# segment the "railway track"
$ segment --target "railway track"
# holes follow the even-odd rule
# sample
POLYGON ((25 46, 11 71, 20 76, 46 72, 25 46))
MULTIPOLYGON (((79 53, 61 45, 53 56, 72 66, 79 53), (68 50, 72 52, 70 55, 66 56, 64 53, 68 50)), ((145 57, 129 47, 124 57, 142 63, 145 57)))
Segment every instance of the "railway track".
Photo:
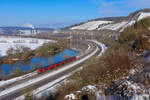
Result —
MULTIPOLYGON (((36 78, 38 78, 39 77, 47 74, 55 71, 60 69, 61 68, 62 68, 67 65, 71 63, 68 63, 59 67, 57 67, 53 69, 52 69, 40 74, 37 74, 37 71, 30 73, 30 74, 34 73, 33 74, 32 76, 27 75, 29 74, 25 75, 24 74, 24 78, 20 80, 12 82, 11 84, 2 85, 0 88, 7 89, 5 88, 10 88, 17 85, 30 80, 36 78)), ((86 53, 78 55, 77 58, 80 59, 84 57, 88 54, 91 53, 93 48, 91 43, 89 43, 89 46, 87 51, 84 52, 86 53)))
MULTIPOLYGON (((78 68, 84 63, 84 60, 86 61, 87 59, 83 59, 87 57, 86 55, 89 55, 94 52, 92 51, 96 48, 98 47, 94 45, 96 44, 93 44, 92 42, 92 48, 93 48, 88 54, 81 56, 84 58, 79 58, 79 60, 75 62, 77 62, 81 61, 81 62, 76 64, 75 66, 74 64, 74 67, 68 69, 63 71, 63 72, 56 74, 52 76, 51 76, 39 81, 32 84, 30 84, 24 87, 19 88, 13 91, 13 87, 14 89, 15 86, 9 88, 10 89, 12 89, 11 93, 9 90, 9 92, 5 91, 7 92, 1 92, 0 95, 0 100, 13 100, 11 99, 19 96, 29 91, 30 90, 31 92, 31 88, 35 87, 33 88, 35 89, 44 85, 47 83, 51 82, 59 78, 60 77, 65 75, 78 68)), ((36 78, 43 76, 48 73, 49 73, 51 72, 47 72, 45 73, 40 76, 37 75, 33 77, 31 77, 31 79, 36 78)), ((63 67, 61 68, 64 68, 70 65, 72 65, 72 63, 71 63, 67 65, 66 65, 63 67)), ((28 79, 26 79, 21 82, 22 83, 27 81, 31 81, 28 79)), ((20 83, 14 85, 19 86, 20 83)), ((95 54, 98 53, 98 49, 95 53, 95 54)), ((55 70, 52 71, 55 72, 55 70)), ((74 61, 73 63, 75 63, 74 61)))

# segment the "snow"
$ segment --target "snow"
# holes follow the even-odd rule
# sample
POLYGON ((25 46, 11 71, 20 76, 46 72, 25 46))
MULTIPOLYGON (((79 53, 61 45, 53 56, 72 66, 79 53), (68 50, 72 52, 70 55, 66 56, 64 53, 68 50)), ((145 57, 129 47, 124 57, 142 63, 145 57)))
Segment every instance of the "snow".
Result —
POLYGON ((29 38, 18 37, 12 36, 6 36, 8 37, 4 36, 0 36, 0 56, 6 56, 7 54, 7 50, 11 49, 9 48, 17 49, 19 47, 23 47, 21 46, 27 47, 33 50, 42 45, 45 43, 50 42, 56 42, 53 40, 47 40, 43 39, 29 38))
POLYGON ((77 65, 85 61, 94 55, 95 55, 98 50, 98 48, 96 48, 96 50, 92 52, 92 53, 81 59, 72 63, 73 64, 67 65, 61 69, 58 70, 50 73, 37 78, 33 79, 30 80, 18 85, 14 87, 12 87, 0 92, 0 96, 3 96, 7 94, 12 93, 12 92, 23 88, 27 86, 31 85, 40 81, 49 77, 51 77, 59 73, 64 72, 64 71, 69 69, 75 66, 76 65, 77 65))
POLYGON ((5 81, 4 80, 0 81, 0 87, 2 87, 13 83, 24 79, 35 75, 37 74, 36 70, 35 72, 30 73, 22 76, 13 78, 5 81))
POLYGON ((90 50, 91 47, 88 43, 88 49, 86 51, 90 50))
POLYGON ((134 20, 130 21, 127 25, 127 26, 131 26, 131 25, 135 24, 135 22, 137 21, 134 20))
POLYGON ((148 13, 144 12, 141 12, 139 18, 138 16, 138 21, 144 18, 149 17, 150 17, 150 13, 146 12, 148 13))
POLYGON ((126 20, 116 23, 115 23, 112 21, 93 21, 87 22, 81 25, 75 26, 69 29, 73 29, 72 30, 74 29, 85 30, 95 30, 96 29, 101 30, 106 29, 118 31, 120 29, 122 30, 119 32, 122 32, 125 28, 134 24, 135 22, 147 17, 150 17, 150 12, 140 12, 139 15, 138 19, 136 20, 133 19, 129 21, 130 20, 126 20))
POLYGON ((89 85, 82 88, 82 92, 83 91, 85 90, 91 92, 96 92, 96 87, 91 85, 89 85))
MULTIPOLYGON (((85 93, 88 94, 92 94, 94 96, 95 94, 96 100, 111 100, 108 98, 112 98, 112 100, 116 100, 113 95, 111 96, 105 95, 105 93, 101 91, 101 89, 97 87, 99 86, 90 85, 83 87, 78 94, 78 91, 75 92, 65 96, 65 98, 66 100, 72 100, 72 95, 77 98, 75 100, 76 100, 80 99, 77 97, 80 97, 80 94, 84 93, 85 95, 85 93), (68 95, 68 98, 66 98, 67 97, 68 95)), ((128 85, 129 90, 123 89, 127 92, 132 92, 132 94, 134 95, 130 98, 125 100, 150 100, 150 95, 145 92, 144 89, 139 88, 139 86, 137 84, 127 81, 126 80, 125 84, 128 85), (140 91, 144 91, 143 92, 141 95, 140 91), (135 91, 133 92, 131 91, 135 91), (142 90, 139 90, 140 89, 142 90)), ((128 95, 128 93, 125 94, 128 95)), ((119 95, 118 93, 117 95, 119 95)), ((130 94, 129 96, 131 96, 130 94)))
POLYGON ((74 94, 68 94, 70 95, 66 95, 65 98, 65 99, 70 100, 75 100, 76 98, 74 94))
POLYGON ((124 26, 128 23, 127 21, 123 21, 119 23, 112 23, 99 28, 98 29, 98 30, 107 29, 112 30, 116 30, 116 31, 123 27, 124 26))
POLYGON ((106 100, 103 94, 102 95, 102 91, 97 88, 97 87, 93 85, 89 85, 84 87, 80 90, 65 96, 65 99, 67 100, 76 100, 80 99, 80 98, 82 95, 82 93, 86 94, 84 93, 89 94, 90 94, 96 97, 96 100, 106 100), (72 97, 76 97, 73 99, 72 98, 72 97))
POLYGON ((53 85, 55 87, 60 84, 57 84, 66 80, 65 79, 70 75, 66 75, 64 76, 63 76, 45 85, 37 89, 32 92, 33 95, 36 95, 36 97, 41 97, 46 94, 49 95, 51 92, 53 85))
POLYGON ((135 90, 140 89, 140 88, 135 82, 134 84, 129 81, 126 81, 126 82, 128 86, 128 88, 131 88, 135 90))
POLYGON ((131 22, 127 21, 123 21, 118 23, 113 23, 113 21, 92 21, 90 22, 85 23, 81 25, 80 25, 70 28, 70 29, 74 30, 72 29, 86 30, 93 30, 97 29, 100 30, 107 29, 112 30, 116 30, 116 31, 122 28, 124 28, 128 26, 130 26, 136 22, 134 21, 129 21, 131 22), (101 25, 103 26, 100 26, 101 25))
POLYGON ((23 95, 21 96, 20 96, 16 98, 12 99, 15 100, 24 100, 25 98, 25 96, 23 95))
POLYGON ((97 87, 93 85, 89 85, 84 87, 80 90, 92 93, 94 93, 97 99, 95 100, 105 100, 102 94, 102 91, 97 88, 97 87))
POLYGON ((137 72, 136 71, 135 69, 131 69, 129 72, 129 74, 133 75, 137 72))
POLYGON ((83 67, 82 67, 78 68, 78 69, 74 71, 69 74, 63 76, 47 84, 43 86, 38 88, 31 93, 36 96, 38 98, 43 97, 46 93, 48 95, 55 90, 57 86, 58 86, 62 83, 66 82, 66 79, 70 76, 76 72, 80 70, 82 70, 83 67))
POLYGON ((131 81, 127 81, 127 80, 118 87, 120 87, 124 85, 128 86, 126 87, 128 88, 123 91, 125 95, 126 93, 126 96, 131 96, 133 97, 129 100, 149 100, 150 96, 150 95, 146 88, 145 89, 143 85, 136 82, 129 80, 131 81))
POLYGON ((89 40, 87 41, 91 41, 97 44, 101 47, 101 51, 98 55, 98 57, 102 56, 102 54, 104 54, 106 52, 107 48, 104 44, 95 40, 89 40))
POLYGON ((86 51, 82 52, 80 52, 80 53, 77 57, 77 58, 81 58, 82 57, 86 54, 90 52, 93 48, 92 49, 90 42, 88 45, 88 49, 86 51))
MULTIPOLYGON (((35 98, 40 98, 46 96, 47 96, 51 93, 55 92, 55 89, 57 92, 57 88, 56 90, 57 86, 60 86, 61 83, 64 83, 68 81, 66 79, 71 75, 78 71, 83 69, 83 67, 81 67, 76 70, 67 75, 65 75, 49 83, 45 85, 40 87, 33 91, 32 92, 31 94, 35 96, 37 97, 35 98)), ((21 95, 23 96, 20 96, 14 99, 15 100, 24 100, 25 96, 26 95, 21 95)), ((78 92, 80 92, 79 90, 78 92)))
POLYGON ((133 25, 133 23, 134 25, 136 21, 134 20, 129 21, 125 26, 124 25, 120 31, 121 32, 123 32, 124 29, 128 27, 133 25))
POLYGON ((99 25, 105 24, 112 23, 112 21, 90 21, 92 22, 88 22, 81 25, 70 28, 70 29, 75 30, 73 29, 78 29, 81 30, 79 29, 84 30, 93 30, 97 29, 99 25))

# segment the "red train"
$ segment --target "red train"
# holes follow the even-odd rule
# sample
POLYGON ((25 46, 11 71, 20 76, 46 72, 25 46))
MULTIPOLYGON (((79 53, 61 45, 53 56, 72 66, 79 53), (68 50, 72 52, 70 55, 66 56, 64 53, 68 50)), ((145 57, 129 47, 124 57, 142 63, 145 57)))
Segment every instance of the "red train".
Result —
POLYGON ((76 56, 75 56, 73 57, 72 57, 68 59, 63 60, 63 61, 50 65, 40 68, 39 67, 38 74, 39 74, 47 70, 49 70, 59 66, 65 64, 69 62, 71 62, 75 60, 76 60, 76 56))

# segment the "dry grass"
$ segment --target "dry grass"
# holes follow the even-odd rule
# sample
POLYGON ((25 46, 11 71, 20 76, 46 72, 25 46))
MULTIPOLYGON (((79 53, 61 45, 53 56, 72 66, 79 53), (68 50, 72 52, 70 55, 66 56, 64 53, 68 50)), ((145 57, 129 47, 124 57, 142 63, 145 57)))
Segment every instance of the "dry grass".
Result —
POLYGON ((113 42, 111 41, 107 42, 109 48, 104 56, 99 59, 92 59, 81 71, 77 72, 68 79, 72 81, 71 82, 67 84, 63 84, 60 88, 60 95, 59 95, 57 100, 62 100, 62 99, 66 94, 70 94, 72 92, 76 91, 80 89, 84 86, 91 84, 97 84, 102 85, 106 87, 108 87, 112 86, 112 84, 120 82, 123 78, 129 75, 130 70, 136 67, 137 67, 135 63, 141 63, 134 60, 136 57, 134 53, 140 53, 148 49, 150 45, 149 42, 149 33, 148 27, 150 27, 150 18, 147 18, 135 23, 136 24, 132 26, 125 29, 120 35, 117 42, 113 42))
POLYGON ((63 98, 66 94, 70 94, 70 93, 81 89, 82 87, 90 84, 93 85, 97 84, 102 85, 106 87, 108 87, 112 85, 112 83, 120 81, 121 79, 129 74, 129 70, 133 68, 134 67, 133 64, 132 59, 124 52, 119 51, 115 52, 110 50, 106 53, 106 55, 99 59, 92 59, 87 65, 87 67, 84 67, 82 71, 77 72, 68 79, 72 81, 71 82, 67 84, 63 84, 59 89, 60 89, 60 95, 59 95, 57 100, 63 100, 59 98, 63 98))
POLYGON ((148 31, 148 29, 150 26, 150 18, 147 18, 143 19, 137 22, 133 25, 129 27, 128 27, 121 33, 119 37, 119 41, 122 43, 130 41, 134 41, 135 40, 143 34, 145 34, 145 31, 148 31))

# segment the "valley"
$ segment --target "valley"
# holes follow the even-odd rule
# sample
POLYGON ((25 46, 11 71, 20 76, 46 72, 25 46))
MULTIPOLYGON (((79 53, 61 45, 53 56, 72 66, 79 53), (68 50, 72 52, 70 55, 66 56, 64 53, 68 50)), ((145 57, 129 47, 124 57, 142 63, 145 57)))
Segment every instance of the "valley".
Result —
MULTIPOLYGON (((103 17, 91 19, 85 15, 84 16, 85 19, 90 19, 86 21, 81 20, 75 24, 71 24, 73 20, 70 24, 60 28, 57 25, 56 29, 43 27, 37 27, 40 26, 48 25, 48 21, 45 22, 46 19, 53 19, 53 17, 46 16, 44 17, 44 22, 36 21, 37 28, 31 24, 27 24, 25 27, 20 25, 16 27, 4 26, 0 27, 0 100, 150 100, 150 9, 143 9, 137 10, 129 14, 118 14, 121 16, 111 17, 103 17)), ((71 15, 66 17, 62 14, 62 21, 58 22, 57 16, 54 23, 64 25, 64 22, 70 18, 75 18, 79 16, 70 17, 73 13, 71 11, 71 15)), ((40 19, 40 14, 36 19, 40 19)))

